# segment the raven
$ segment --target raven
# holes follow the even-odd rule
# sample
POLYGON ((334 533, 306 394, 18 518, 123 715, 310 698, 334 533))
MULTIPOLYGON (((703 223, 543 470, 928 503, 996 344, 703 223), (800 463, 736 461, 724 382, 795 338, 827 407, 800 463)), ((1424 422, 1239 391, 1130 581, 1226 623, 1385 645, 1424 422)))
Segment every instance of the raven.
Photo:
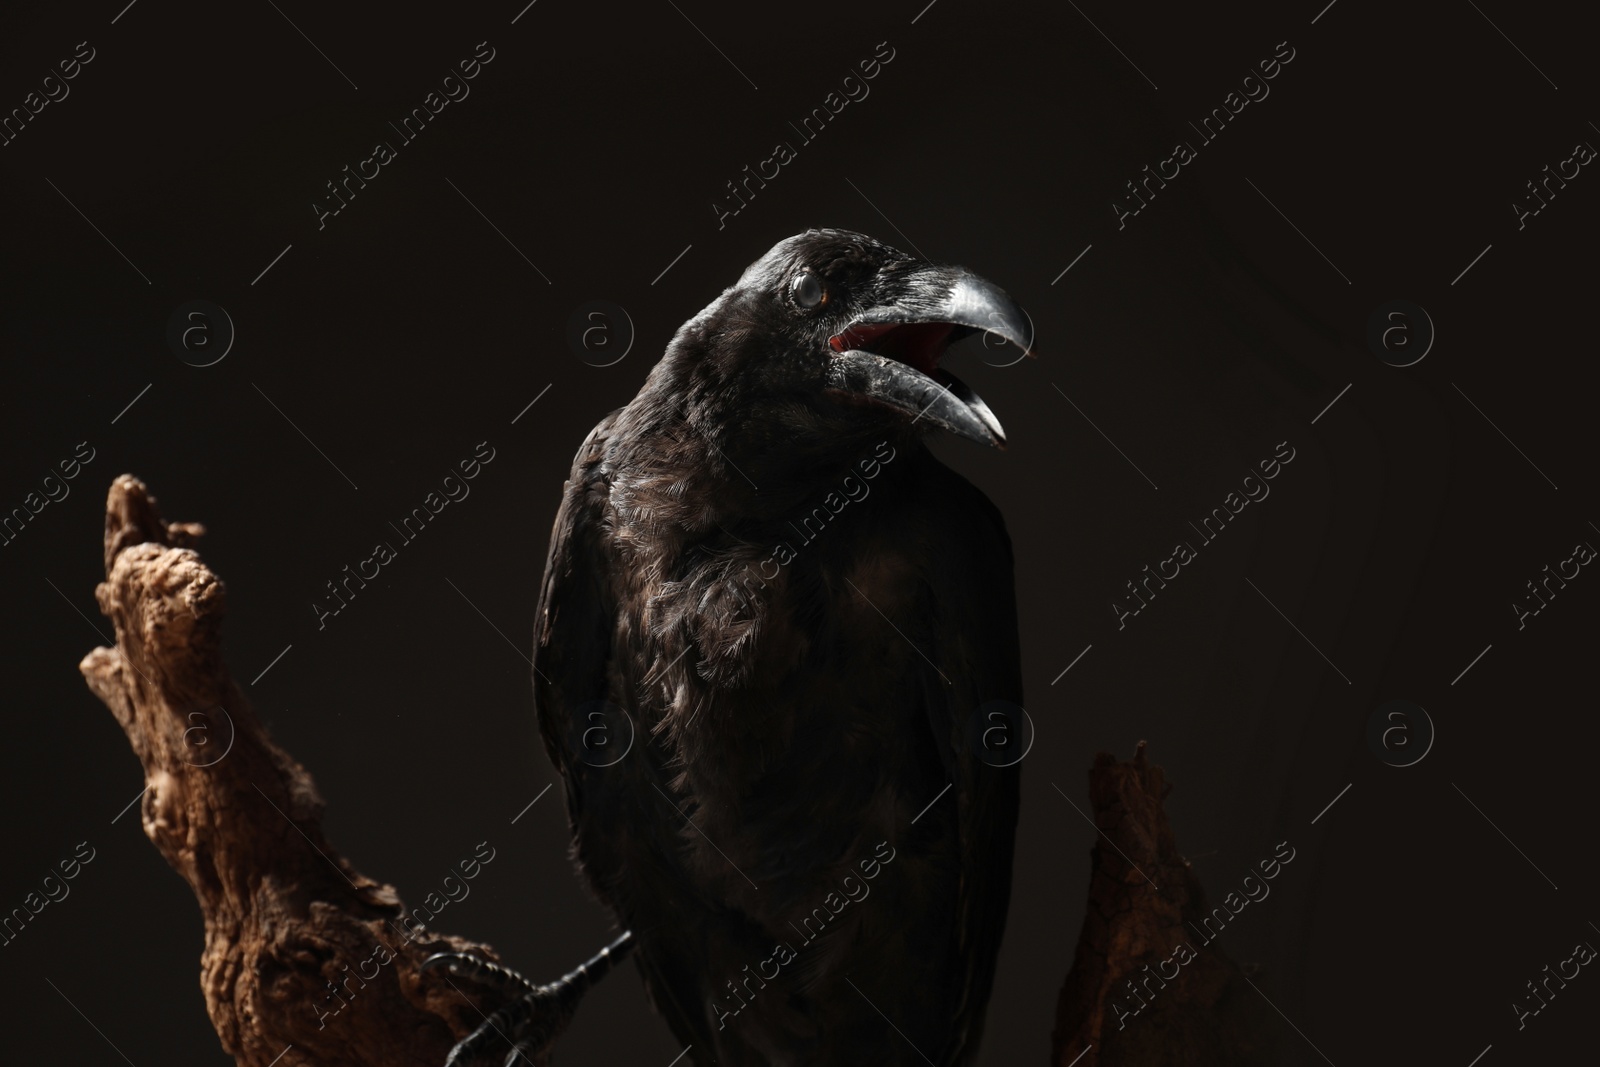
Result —
MULTIPOLYGON (((980 491, 932 457, 922 439, 936 428, 1003 449, 1004 430, 985 402, 938 363, 951 342, 980 331, 1029 350, 1031 324, 1005 292, 962 268, 932 265, 859 233, 817 229, 781 241, 676 334, 635 399, 597 424, 576 455, 554 526, 536 621, 535 695, 542 740, 563 778, 576 858, 587 883, 627 931, 604 953, 557 984, 535 987, 506 970, 463 957, 436 958, 454 971, 572 1009, 584 990, 623 952, 633 949, 651 1000, 696 1064, 969 1064, 976 1052, 1008 905, 1023 727, 1012 552, 1000 513, 980 491)), ((452 1053, 452 1064, 484 1051, 507 1026, 521 1049, 538 1052, 553 1033, 529 1023, 530 1008, 481 1027, 452 1053)))

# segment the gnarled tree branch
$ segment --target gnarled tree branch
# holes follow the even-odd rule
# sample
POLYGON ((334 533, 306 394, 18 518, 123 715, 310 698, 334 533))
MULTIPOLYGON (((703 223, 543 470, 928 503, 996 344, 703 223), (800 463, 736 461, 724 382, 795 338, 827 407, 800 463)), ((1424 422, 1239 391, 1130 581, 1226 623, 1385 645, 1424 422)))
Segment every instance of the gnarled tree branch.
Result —
POLYGON ((115 626, 116 648, 95 648, 79 665, 90 689, 112 710, 144 767, 147 781, 141 812, 145 834, 197 895, 206 928, 200 980, 208 1012, 224 1047, 242 1067, 267 1067, 294 1046, 284 1063, 361 1067, 440 1067, 453 1043, 501 1005, 469 983, 419 966, 431 953, 468 951, 494 960, 493 949, 464 939, 427 932, 409 919, 395 890, 360 873, 331 847, 321 828, 322 801, 306 769, 271 741, 224 665, 221 643, 226 588, 192 548, 204 530, 198 524, 166 523, 143 483, 126 474, 115 481, 108 496, 105 533, 106 580, 96 588, 99 607, 115 626))
POLYGON ((1170 790, 1161 768, 1149 763, 1141 741, 1131 762, 1119 762, 1111 754, 1099 753, 1090 775, 1090 797, 1098 830, 1085 918, 1073 963, 1059 997, 1051 1063, 1055 1067, 1153 1067, 1174 1063, 1191 1067, 1258 1067, 1275 1061, 1263 1041, 1265 1002, 1251 989, 1241 968, 1199 932, 1208 912, 1200 882, 1180 853, 1163 805, 1170 790))

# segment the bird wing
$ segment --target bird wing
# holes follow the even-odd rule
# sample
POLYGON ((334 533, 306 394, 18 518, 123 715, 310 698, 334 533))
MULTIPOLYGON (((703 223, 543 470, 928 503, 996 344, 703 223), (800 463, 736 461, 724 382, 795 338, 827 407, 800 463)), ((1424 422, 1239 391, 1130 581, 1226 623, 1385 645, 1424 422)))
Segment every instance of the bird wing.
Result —
MULTIPOLYGON (((589 887, 625 922, 618 886, 636 850, 649 846, 629 835, 638 821, 629 796, 647 792, 643 780, 622 784, 627 775, 653 775, 640 753, 616 766, 598 766, 579 757, 584 734, 599 703, 629 689, 631 680, 619 671, 615 643, 621 609, 612 576, 619 563, 609 545, 611 480, 605 461, 608 440, 620 415, 620 409, 599 422, 576 454, 552 532, 535 624, 534 677, 535 711, 548 756, 561 773, 574 848, 589 887)), ((661 958, 641 947, 633 953, 653 1002, 680 1041, 709 1048, 711 1039, 704 1016, 680 999, 696 986, 692 950, 678 960, 661 958)), ((637 732, 610 738, 620 756, 624 741, 641 750, 650 742, 643 725, 623 718, 614 704, 602 710, 599 726, 618 735, 624 729, 637 732)))
POLYGON ((940 580, 937 617, 930 628, 938 650, 932 657, 942 673, 924 672, 928 719, 956 796, 960 876, 954 949, 957 959, 956 1019, 949 1045, 937 1059, 940 1064, 965 1063, 975 1053, 992 984, 1010 897, 1014 835, 1019 804, 1020 762, 1032 737, 1019 714, 1023 702, 1012 549, 1001 513, 982 492, 940 465, 949 484, 939 488, 943 499, 957 501, 959 506, 941 510, 945 521, 960 525, 941 541, 940 580))
POLYGON ((573 758, 573 731, 583 729, 572 713, 585 705, 605 697, 617 612, 603 540, 609 484, 603 465, 607 439, 619 413, 614 411, 593 429, 576 454, 553 527, 536 616, 533 669, 535 705, 541 734, 550 759, 562 773, 569 815, 576 833, 585 801, 585 765, 573 758))

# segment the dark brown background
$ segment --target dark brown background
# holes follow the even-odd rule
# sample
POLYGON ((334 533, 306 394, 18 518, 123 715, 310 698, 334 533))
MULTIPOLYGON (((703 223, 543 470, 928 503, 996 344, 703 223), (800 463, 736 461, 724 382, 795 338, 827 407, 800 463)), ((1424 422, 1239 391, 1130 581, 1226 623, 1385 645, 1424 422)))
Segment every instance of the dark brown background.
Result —
MULTIPOLYGON (((526 972, 548 978, 602 944, 609 922, 571 875, 557 790, 510 822, 554 777, 534 735, 524 648, 560 481, 587 428, 631 396, 673 330, 777 239, 815 224, 861 229, 934 258, 962 262, 1009 289, 1034 315, 1042 359, 1002 370, 956 359, 1010 431, 1010 452, 937 446, 1004 509, 1016 544, 1029 711, 1039 731, 1026 768, 1014 897, 982 1062, 1044 1063, 1054 1002, 1080 922, 1092 830, 1053 786, 1081 805, 1092 753, 1146 740, 1177 786, 1169 802, 1180 841, 1217 898, 1284 840, 1298 857, 1222 937, 1284 1015, 1284 1063, 1452 1064, 1540 1063, 1587 1042, 1600 979, 1579 978, 1520 1034, 1510 1005, 1525 982, 1594 930, 1592 588, 1586 572, 1520 633, 1509 604, 1525 583, 1595 532, 1590 250, 1600 193, 1587 169, 1520 233, 1510 206, 1525 182, 1596 133, 1590 44, 1572 15, 1507 4, 1333 5, 1194 7, 987 5, 951 0, 880 5, 580 4, 452 4, 401 10, 179 3, 104 4, 0 13, 0 107, 10 109, 83 39, 99 54, 0 157, 5 259, 0 508, 11 509, 84 439, 97 457, 0 555, 8 638, 0 790, 7 814, 0 910, 10 910, 85 839, 99 856, 0 956, 9 1058, 131 1063, 224 1063, 196 988, 201 932, 194 903, 123 810, 143 783, 124 737, 75 672, 95 636, 101 505, 111 477, 128 470, 150 481, 171 518, 206 522, 205 556, 230 585, 229 657, 242 683, 293 647, 249 693, 279 741, 310 766, 329 801, 328 833, 354 861, 417 903, 484 839, 498 854, 439 926, 493 943, 526 972), (1284 439, 1298 452, 1271 490, 1120 633, 1108 603, 1284 439), (485 439, 498 457, 422 537, 320 633, 309 602, 485 439), (498 52, 471 87, 320 233, 310 202, 483 39, 498 52), (1297 57, 1169 187, 1119 233, 1108 203, 1285 39, 1297 57), (885 39, 896 58, 758 198, 719 232, 710 201, 885 39), (607 370, 584 365, 564 340, 572 310, 594 298, 623 305, 639 331, 629 357, 607 370), (1438 739, 1419 766, 1385 767, 1365 742, 1368 714, 1393 697, 1426 707, 1438 739), (188 367, 165 344, 167 315, 196 297, 227 308, 239 337, 220 365, 188 367), (1368 314, 1394 298, 1426 307, 1439 338, 1418 366, 1388 367, 1365 344, 1368 314), (447 182, 452 182, 552 281, 549 285, 447 182)), ((629 969, 594 993, 560 1051, 565 1064, 667 1064, 680 1051, 629 969)))

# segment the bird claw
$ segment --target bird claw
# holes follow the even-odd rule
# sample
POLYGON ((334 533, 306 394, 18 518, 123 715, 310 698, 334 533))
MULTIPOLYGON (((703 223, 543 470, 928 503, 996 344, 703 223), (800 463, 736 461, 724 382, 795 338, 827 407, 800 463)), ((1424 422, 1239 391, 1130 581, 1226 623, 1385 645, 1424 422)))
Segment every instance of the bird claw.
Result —
POLYGON ((475 956, 458 953, 442 953, 430 957, 422 964, 422 971, 443 970, 493 992, 496 999, 507 1003, 486 1017, 480 1025, 452 1048, 444 1067, 474 1067, 503 1062, 503 1067, 535 1064, 566 1025, 577 1002, 567 1004, 557 984, 539 986, 510 969, 475 956), (501 1061, 496 1049, 510 1043, 511 1050, 501 1061))
POLYGON ((543 985, 533 983, 515 971, 479 957, 458 953, 433 954, 421 965, 424 972, 442 969, 496 993, 505 1003, 453 1047, 443 1067, 475 1067, 492 1063, 491 1052, 504 1042, 512 1047, 503 1060, 503 1067, 536 1066, 570 1022, 587 990, 633 947, 632 935, 626 932, 597 955, 557 981, 543 985))
POLYGON ((518 973, 504 966, 466 953, 437 953, 427 958, 420 967, 423 972, 445 969, 452 975, 467 978, 477 984, 493 990, 506 999, 527 995, 540 988, 518 973))

